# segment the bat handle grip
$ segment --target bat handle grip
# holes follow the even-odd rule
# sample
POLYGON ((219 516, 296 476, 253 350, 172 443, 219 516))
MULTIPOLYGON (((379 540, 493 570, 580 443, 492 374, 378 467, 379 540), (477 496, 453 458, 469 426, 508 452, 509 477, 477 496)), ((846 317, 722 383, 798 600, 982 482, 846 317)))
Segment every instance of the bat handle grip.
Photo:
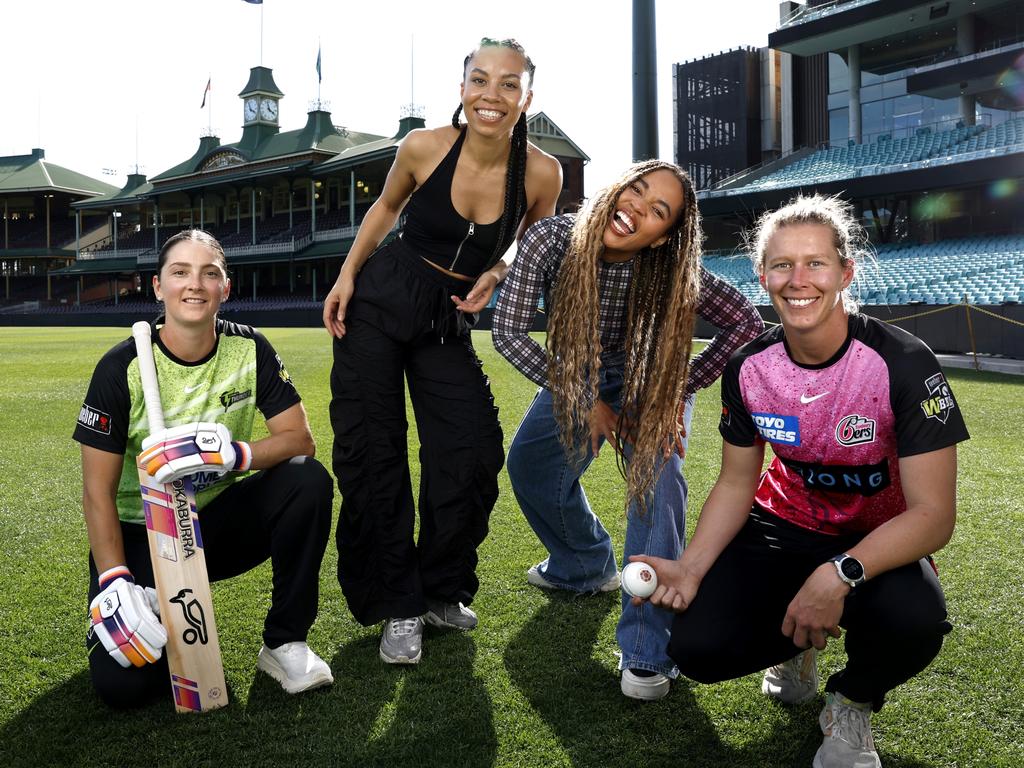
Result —
POLYGON ((132 325, 132 333, 135 341, 145 405, 151 434, 164 429, 165 423, 163 415, 156 370, 153 356, 150 323, 146 321, 139 321, 132 325))

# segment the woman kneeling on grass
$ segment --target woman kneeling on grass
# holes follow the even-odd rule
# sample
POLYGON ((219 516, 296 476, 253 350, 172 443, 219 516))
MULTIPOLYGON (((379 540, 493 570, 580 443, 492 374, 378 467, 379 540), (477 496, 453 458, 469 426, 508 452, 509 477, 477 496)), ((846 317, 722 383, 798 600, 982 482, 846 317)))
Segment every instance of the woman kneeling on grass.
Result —
POLYGON ((880 765, 870 729, 870 713, 881 707, 888 692, 924 670, 937 654, 949 629, 944 597, 930 556, 949 541, 955 523, 956 444, 969 438, 960 411, 933 353, 918 338, 860 313, 848 293, 866 236, 843 201, 817 196, 799 199, 760 220, 753 265, 782 323, 742 348, 723 373, 720 431, 724 439, 721 473, 705 504, 692 541, 678 561, 639 557, 656 568, 659 584, 649 602, 676 612, 669 650, 684 675, 703 683, 733 679, 767 667, 762 692, 786 703, 804 702, 817 695, 816 651, 846 628, 847 666, 829 678, 820 723, 825 738, 813 761, 815 768, 867 768, 880 765), (772 443, 774 458, 762 476, 765 443, 772 443))
MULTIPOLYGON (((686 434, 695 392, 715 382, 733 351, 764 328, 758 313, 736 290, 701 267, 702 234, 694 190, 688 176, 676 165, 654 160, 630 166, 616 183, 599 192, 582 213, 548 218, 528 229, 495 313, 493 329, 495 348, 541 388, 519 427, 509 451, 508 472, 519 505, 550 555, 527 571, 527 581, 536 587, 577 592, 613 591, 620 583, 610 536, 590 506, 579 481, 606 439, 614 446, 626 478, 629 503, 625 553, 678 557, 684 542, 687 485, 681 473, 686 434), (691 364, 693 328, 698 315, 722 330, 691 364), (528 336, 542 293, 549 311, 547 352, 528 336)), ((647 606, 633 606, 624 598, 617 634, 623 695, 639 699, 661 699, 678 671, 666 652, 671 615, 647 606)))
POLYGON ((239 575, 270 559, 273 570, 273 588, 257 665, 293 693, 333 683, 332 671, 305 643, 318 609, 319 569, 330 531, 332 488, 329 474, 313 457, 315 449, 304 408, 284 366, 267 340, 255 329, 218 319, 217 312, 231 289, 224 252, 218 241, 203 230, 187 230, 170 237, 160 251, 153 288, 166 313, 152 324, 153 353, 168 429, 150 434, 134 340, 130 338, 109 350, 96 367, 73 435, 82 450, 83 504, 90 545, 90 604, 92 623, 88 633, 89 663, 94 687, 106 703, 119 707, 139 706, 158 694, 170 695, 170 678, 162 650, 167 637, 154 611, 153 575, 136 460, 162 484, 189 477, 195 493, 208 572, 212 581, 239 575), (200 435, 220 437, 221 450, 206 464, 198 464, 200 435), (265 420, 268 437, 249 443, 257 408, 265 420))

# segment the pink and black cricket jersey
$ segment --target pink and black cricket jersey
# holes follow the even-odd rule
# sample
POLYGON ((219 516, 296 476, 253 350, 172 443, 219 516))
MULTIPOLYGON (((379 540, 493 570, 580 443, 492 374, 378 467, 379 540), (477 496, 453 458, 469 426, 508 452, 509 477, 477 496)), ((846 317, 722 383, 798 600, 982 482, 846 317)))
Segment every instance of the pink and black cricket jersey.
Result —
POLYGON ((814 367, 795 363, 787 351, 782 326, 774 327, 736 352, 722 377, 722 412, 719 429, 725 441, 738 446, 752 446, 759 440, 770 443, 775 456, 761 479, 754 502, 770 513, 807 529, 833 534, 870 531, 907 509, 899 478, 898 458, 938 450, 969 438, 966 426, 951 390, 931 350, 915 336, 865 315, 850 315, 848 339, 831 359, 814 367))

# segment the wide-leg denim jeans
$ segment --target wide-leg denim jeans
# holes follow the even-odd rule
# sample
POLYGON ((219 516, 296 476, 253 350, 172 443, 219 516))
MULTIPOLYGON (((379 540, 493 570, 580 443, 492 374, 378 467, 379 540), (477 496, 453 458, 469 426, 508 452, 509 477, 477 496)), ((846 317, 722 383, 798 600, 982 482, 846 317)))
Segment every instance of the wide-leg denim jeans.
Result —
MULTIPOLYGON (((584 593, 595 591, 616 572, 617 566, 610 536, 589 503, 579 480, 593 460, 588 434, 576 455, 568 455, 559 440, 550 390, 540 389, 517 431, 508 453, 507 468, 515 495, 526 518, 550 554, 538 568, 543 578, 558 588, 584 593)), ((634 553, 677 559, 684 548, 687 485, 682 473, 682 459, 674 453, 661 467, 645 513, 641 516, 635 503, 629 505, 623 563, 634 553)), ((675 677, 679 672, 667 652, 673 613, 645 604, 640 607, 631 606, 629 595, 622 593, 622 612, 615 635, 622 654, 620 668, 644 669, 675 677)), ((622 366, 607 366, 600 370, 599 395, 618 412, 621 404, 623 377, 622 366)), ((689 398, 683 419, 688 431, 694 402, 689 398)), ((621 514, 621 507, 602 511, 606 514, 621 514)))

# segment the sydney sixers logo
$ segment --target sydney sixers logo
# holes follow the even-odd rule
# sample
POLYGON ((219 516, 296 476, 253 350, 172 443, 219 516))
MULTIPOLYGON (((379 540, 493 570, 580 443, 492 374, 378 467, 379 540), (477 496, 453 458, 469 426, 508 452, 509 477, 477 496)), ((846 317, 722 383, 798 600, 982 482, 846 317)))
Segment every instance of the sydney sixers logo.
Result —
POLYGON ((835 433, 836 439, 841 445, 848 446, 874 442, 876 422, 872 419, 855 414, 851 414, 843 418, 837 425, 835 433))

